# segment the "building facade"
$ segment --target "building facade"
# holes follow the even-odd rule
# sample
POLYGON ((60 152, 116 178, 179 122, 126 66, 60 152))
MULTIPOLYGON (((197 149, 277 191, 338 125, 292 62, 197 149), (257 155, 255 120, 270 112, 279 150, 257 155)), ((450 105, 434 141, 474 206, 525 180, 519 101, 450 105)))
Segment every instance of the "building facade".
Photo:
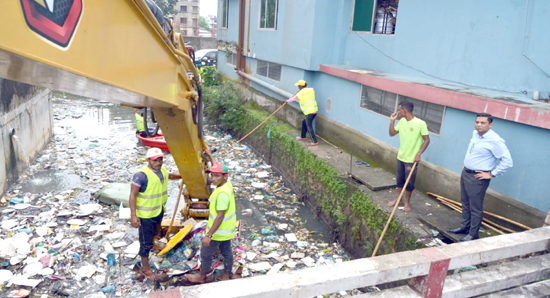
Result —
POLYGON ((210 36, 212 37, 216 37, 217 29, 217 16, 215 15, 208 15, 206 18, 208 24, 211 30, 211 32, 210 36))
MULTIPOLYGON (((409 100, 415 104, 414 114, 428 122, 431 142, 423 158, 417 183, 425 192, 440 188, 442 193, 460 198, 459 177, 468 144, 473 131, 476 113, 485 112, 495 115, 493 129, 505 140, 514 160, 514 167, 504 175, 491 181, 489 195, 495 196, 494 208, 503 208, 501 202, 522 208, 536 216, 544 216, 550 206, 548 175, 550 164, 550 106, 547 102, 550 89, 550 38, 545 32, 550 26, 550 1, 536 0, 439 1, 389 0, 261 0, 253 1, 245 10, 243 47, 249 74, 270 85, 292 94, 297 90, 293 83, 303 78, 315 89, 319 110, 318 130, 323 136, 346 148, 346 140, 330 126, 370 141, 378 149, 366 153, 374 162, 391 170, 400 139, 388 136, 389 115, 395 111, 400 100, 409 100)), ((239 0, 218 0, 218 49, 225 51, 237 48, 239 33, 239 0)), ((227 58, 224 52, 219 54, 218 69, 228 77, 238 80, 239 76, 234 70, 237 61, 235 52, 227 58)), ((286 100, 283 96, 251 80, 249 86, 281 101, 286 100)))
POLYGON ((176 3, 174 10, 177 12, 174 18, 174 21, 181 34, 184 36, 199 36, 200 10, 200 0, 181 0, 176 3))

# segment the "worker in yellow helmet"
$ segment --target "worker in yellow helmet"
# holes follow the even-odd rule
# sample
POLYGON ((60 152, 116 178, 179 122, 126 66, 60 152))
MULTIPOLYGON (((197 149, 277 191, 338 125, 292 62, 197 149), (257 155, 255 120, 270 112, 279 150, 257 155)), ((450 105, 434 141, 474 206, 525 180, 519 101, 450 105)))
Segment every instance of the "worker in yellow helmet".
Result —
POLYGON ((141 275, 136 278, 142 280, 146 278, 152 281, 161 281, 165 276, 153 274, 148 262, 149 254, 153 246, 153 239, 159 232, 168 196, 167 187, 168 179, 172 180, 181 179, 181 175, 169 173, 163 165, 163 152, 158 148, 151 148, 146 152, 147 161, 147 165, 133 175, 131 186, 131 190, 129 200, 131 215, 130 223, 133 228, 139 228, 139 236, 140 248, 139 253, 142 265, 141 275))
POLYGON ((312 141, 308 146, 317 146, 318 142, 313 127, 313 122, 317 114, 318 110, 317 103, 315 99, 315 94, 313 88, 308 88, 305 80, 300 80, 294 85, 299 87, 299 92, 285 102, 290 103, 299 100, 300 107, 305 116, 304 120, 302 121, 301 136, 298 140, 307 140, 306 135, 307 131, 310 134, 312 141))
POLYGON ((212 182, 216 187, 210 196, 209 215, 206 232, 201 244, 201 266, 199 274, 186 274, 185 277, 192 283, 205 283, 206 277, 212 270, 211 266, 214 253, 219 248, 224 259, 224 273, 219 280, 229 280, 232 271, 233 263, 233 257, 231 245, 231 240, 236 236, 236 214, 235 197, 232 184, 228 179, 228 170, 226 166, 216 162, 208 172, 211 176, 212 182))

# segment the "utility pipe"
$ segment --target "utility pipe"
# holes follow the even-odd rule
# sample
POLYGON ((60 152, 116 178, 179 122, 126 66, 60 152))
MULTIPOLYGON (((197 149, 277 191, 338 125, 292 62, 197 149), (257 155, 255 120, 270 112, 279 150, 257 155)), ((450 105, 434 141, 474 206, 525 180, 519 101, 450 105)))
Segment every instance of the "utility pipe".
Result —
POLYGON ((264 87, 286 98, 290 98, 294 95, 284 90, 271 85, 242 71, 238 70, 236 70, 237 74, 264 87))
MULTIPOLYGON (((238 36, 237 57, 236 69, 245 71, 246 65, 244 54, 243 55, 244 50, 244 46, 245 24, 246 2, 246 0, 239 0, 239 19, 238 36)), ((243 78, 241 83, 245 83, 243 78)))
POLYGON ((248 24, 247 43, 247 48, 246 55, 248 56, 250 52, 249 44, 250 42, 250 28, 251 10, 251 0, 248 0, 248 24))

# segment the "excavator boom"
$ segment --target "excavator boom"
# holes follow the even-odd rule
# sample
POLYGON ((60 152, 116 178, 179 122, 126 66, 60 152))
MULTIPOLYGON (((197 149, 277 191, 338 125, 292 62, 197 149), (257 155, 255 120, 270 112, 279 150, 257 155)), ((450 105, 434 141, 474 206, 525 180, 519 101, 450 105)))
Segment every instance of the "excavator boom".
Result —
POLYGON ((0 11, 0 77, 29 84, 137 108, 151 107, 162 130, 170 150, 186 185, 190 196, 196 198, 208 198, 207 180, 202 155, 205 146, 197 120, 198 116, 200 80, 192 60, 188 57, 179 33, 173 37, 166 34, 143 0, 19 0, 15 1, 3 1, 0 11))

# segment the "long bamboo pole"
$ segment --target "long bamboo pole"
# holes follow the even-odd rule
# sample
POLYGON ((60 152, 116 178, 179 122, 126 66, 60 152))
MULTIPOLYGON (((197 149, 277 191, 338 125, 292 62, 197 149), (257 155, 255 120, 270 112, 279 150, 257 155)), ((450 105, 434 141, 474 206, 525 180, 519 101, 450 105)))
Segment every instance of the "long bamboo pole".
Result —
MULTIPOLYGON (((485 219, 482 220, 482 225, 485 227, 490 229, 500 234, 506 234, 492 226, 493 225, 497 226, 498 228, 505 229, 513 234, 515 231, 505 228, 489 220, 485 219)), ((462 213, 462 209, 458 207, 457 206, 441 200, 442 204, 443 204, 456 211, 460 213, 462 213)))
POLYGON ((407 186, 414 171, 417 165, 417 162, 414 162, 413 166, 400 193, 397 200, 396 201, 393 209, 381 234, 373 252, 372 257, 376 256, 377 251, 389 226, 394 215, 397 209, 406 190, 406 186, 407 186))
MULTIPOLYGON (((487 223, 502 230, 506 231, 510 233, 515 233, 519 231, 516 231, 498 224, 486 218, 482 218, 482 221, 487 223)), ((440 200, 440 202, 449 207, 461 213, 462 213, 462 209, 461 206, 441 199, 436 197, 436 199, 440 200), (452 208, 452 206, 454 206, 459 209, 452 208)))
POLYGON ((251 131, 246 135, 239 140, 233 144, 228 148, 221 152, 220 154, 224 153, 230 150, 234 146, 239 143, 255 131, 261 126, 276 113, 281 109, 288 103, 284 102, 281 106, 265 119, 257 126, 251 131))
POLYGON ((176 212, 177 212, 180 200, 183 189, 184 182, 183 179, 180 185, 180 188, 177 200, 174 211, 174 213, 171 220, 170 225, 167 231, 166 236, 166 240, 169 240, 169 238, 172 228, 176 216, 176 212))
MULTIPOLYGON (((522 228, 526 230, 531 230, 532 228, 530 227, 502 216, 487 211, 483 211, 484 214, 500 219, 515 225, 522 228)), ((430 192, 426 193, 428 194, 446 201, 450 202, 459 206, 463 206, 462 205, 461 203, 444 197, 430 192)))

